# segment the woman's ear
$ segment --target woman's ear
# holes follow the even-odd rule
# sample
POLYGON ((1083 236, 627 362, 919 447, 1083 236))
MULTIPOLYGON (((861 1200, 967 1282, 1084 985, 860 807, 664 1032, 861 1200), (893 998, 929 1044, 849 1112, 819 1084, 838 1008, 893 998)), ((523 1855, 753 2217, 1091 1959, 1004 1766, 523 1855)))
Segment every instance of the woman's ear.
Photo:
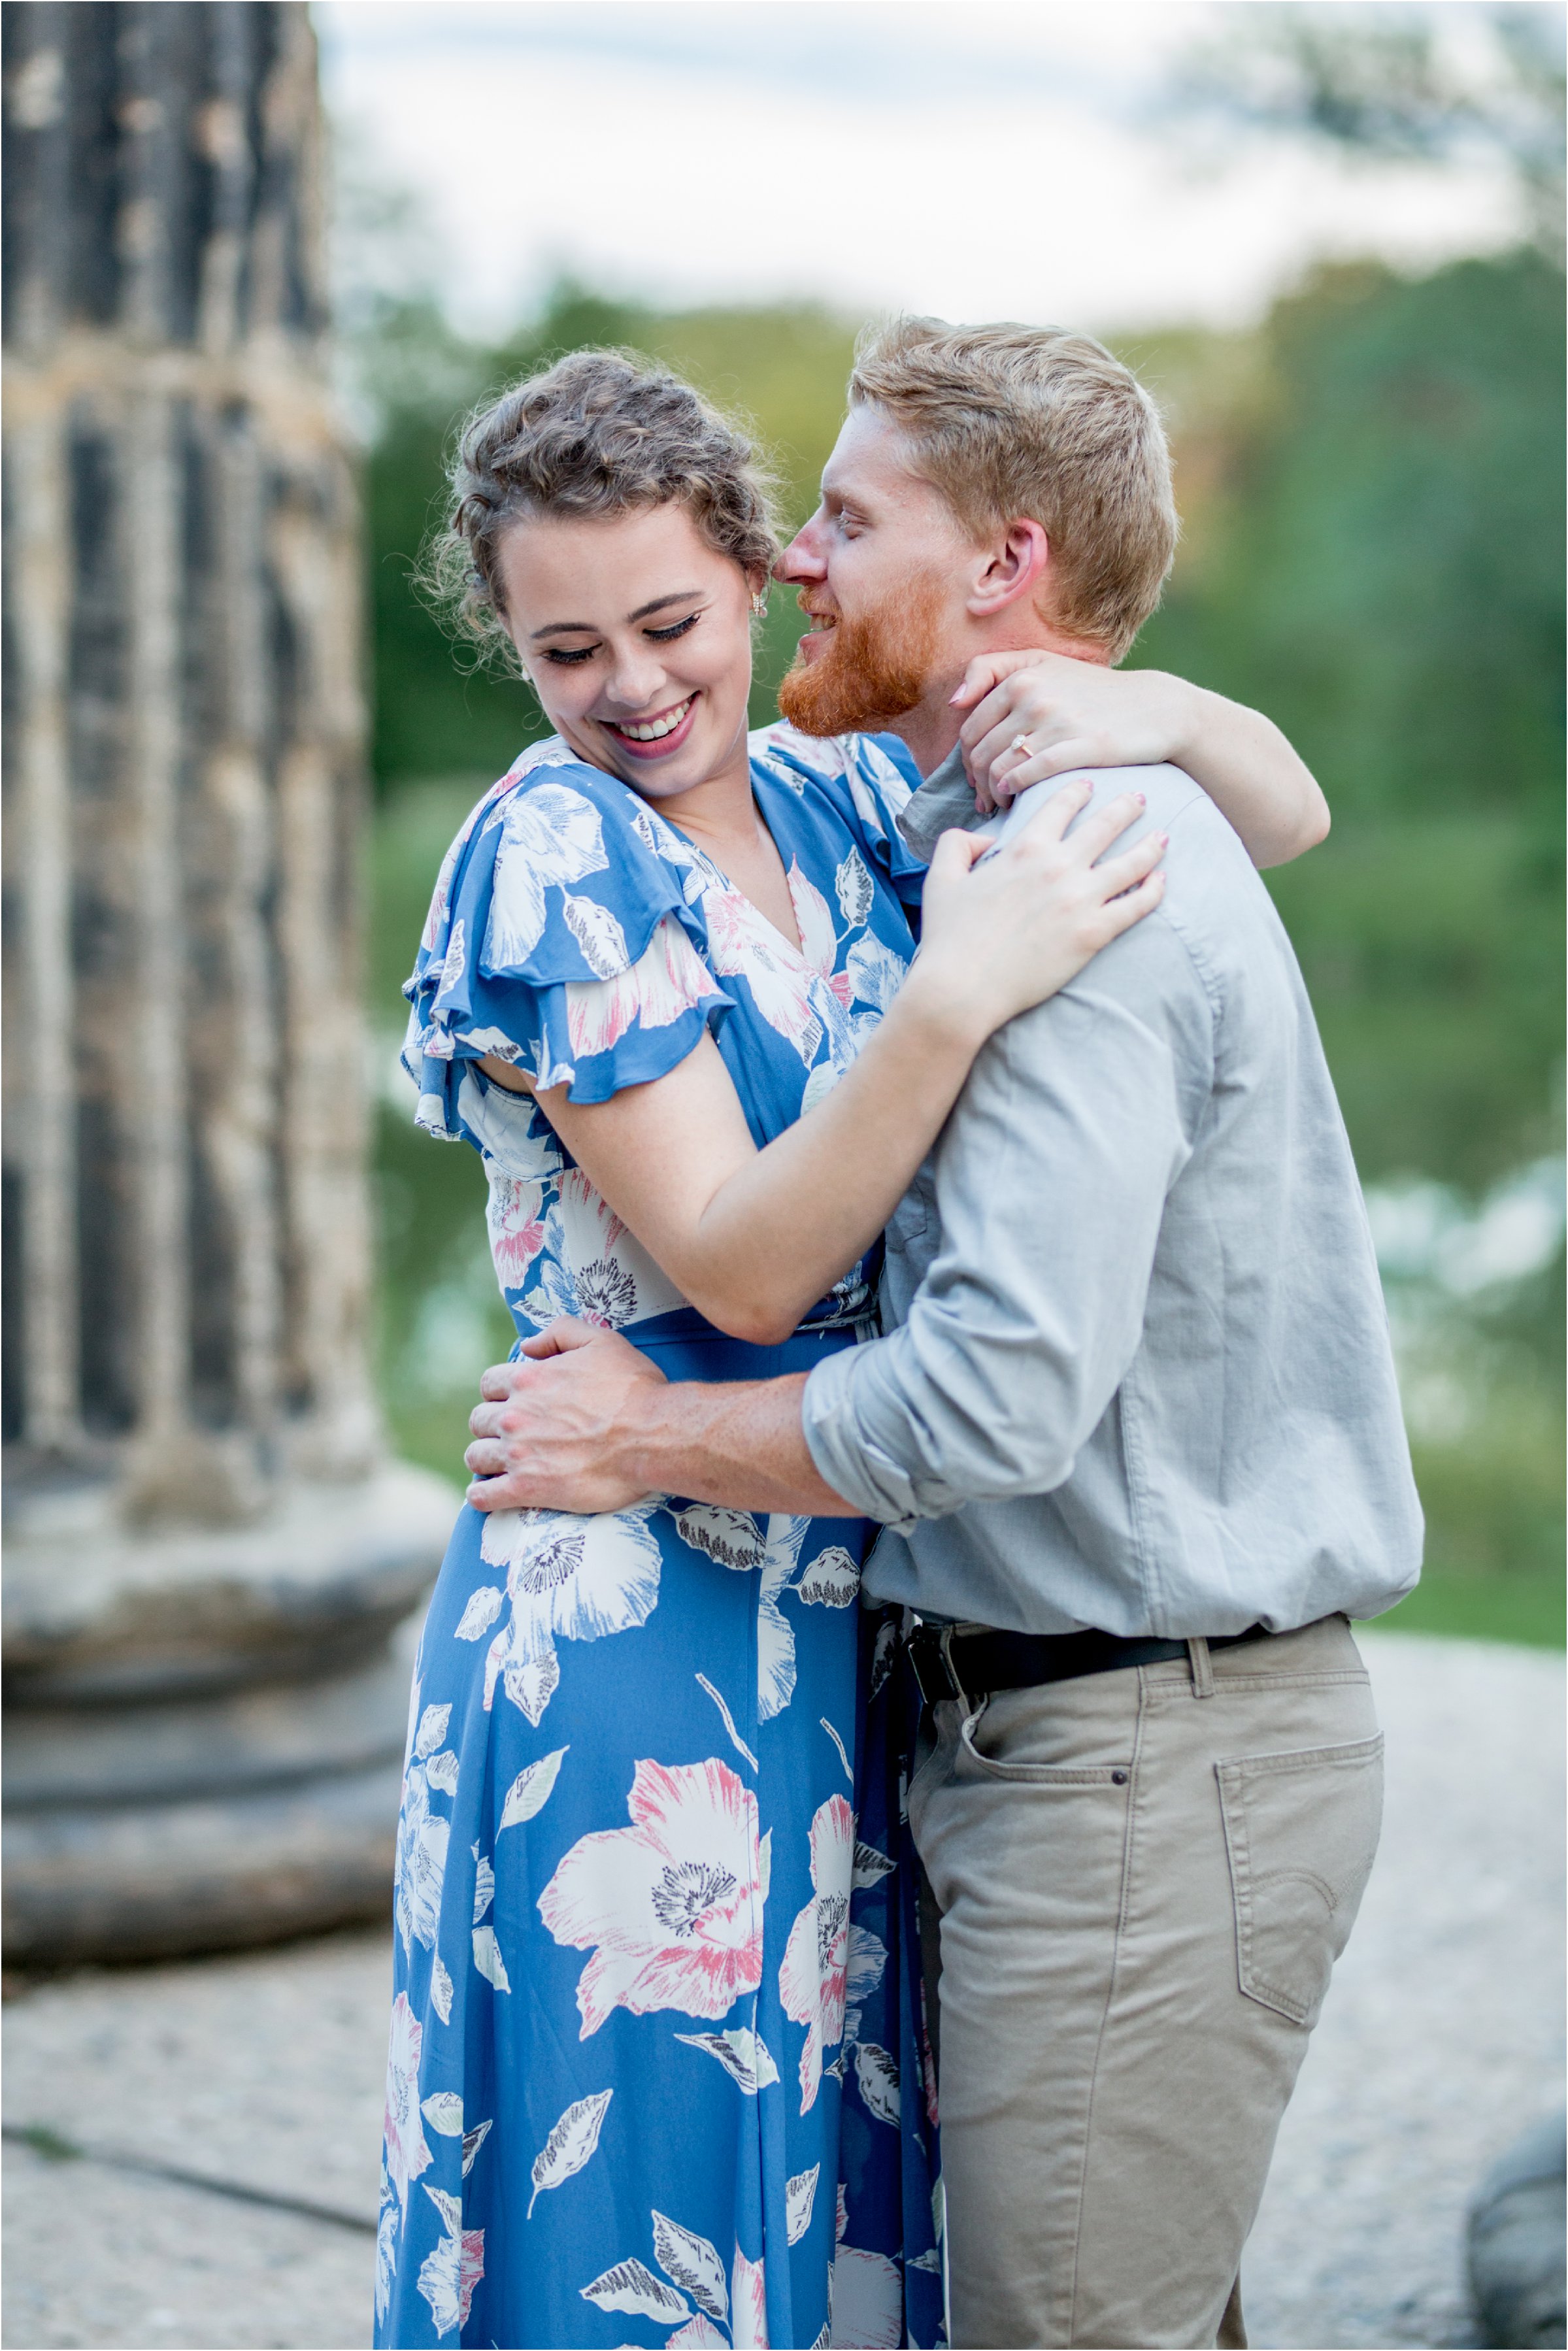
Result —
POLYGON ((1029 517, 1011 521, 1001 538, 983 550, 986 559, 967 601, 967 611, 977 619, 993 617, 1021 600, 1034 601, 1050 565, 1049 538, 1042 525, 1029 517))

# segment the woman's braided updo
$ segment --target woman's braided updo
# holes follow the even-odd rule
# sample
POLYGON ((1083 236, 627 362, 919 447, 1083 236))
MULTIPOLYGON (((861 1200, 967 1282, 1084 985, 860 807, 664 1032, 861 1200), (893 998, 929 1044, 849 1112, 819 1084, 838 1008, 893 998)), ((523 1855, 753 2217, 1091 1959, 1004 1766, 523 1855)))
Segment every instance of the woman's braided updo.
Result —
POLYGON ((591 349, 570 353, 474 413, 462 431, 450 476, 450 501, 445 524, 428 551, 423 569, 427 589, 458 630, 486 649, 516 655, 507 633, 497 556, 506 528, 524 518, 606 517, 672 502, 681 504, 707 544, 749 574, 768 574, 779 549, 772 481, 748 437, 681 379, 633 354, 591 349))

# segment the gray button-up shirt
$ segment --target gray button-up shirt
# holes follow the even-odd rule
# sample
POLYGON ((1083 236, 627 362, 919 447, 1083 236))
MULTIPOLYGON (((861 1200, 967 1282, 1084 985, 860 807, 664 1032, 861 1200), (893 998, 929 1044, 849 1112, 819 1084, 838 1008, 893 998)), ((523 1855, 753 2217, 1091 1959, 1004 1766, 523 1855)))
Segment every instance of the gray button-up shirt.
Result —
MULTIPOLYGON (((1353 1161, 1299 968, 1273 904, 1233 831, 1191 778, 1169 766, 1097 772, 1096 800, 1134 785, 1148 795, 1145 825, 1169 831, 1165 901, 1051 1000, 1006 1026, 984 1048, 944 1133, 889 1228, 881 1339, 821 1363, 805 1388, 804 1429, 817 1468, 855 1508, 887 1525, 865 1573, 869 1592, 931 1614, 1051 1635, 1082 1628, 1167 1637, 1292 1628, 1336 1611, 1362 1618, 1385 1610, 1416 1582, 1422 1534, 1375 1261, 1353 1161)), ((905 836, 924 851, 946 824, 976 822, 956 754, 910 800, 905 836)), ((998 831, 1025 822, 1051 784, 1022 798, 998 831)))

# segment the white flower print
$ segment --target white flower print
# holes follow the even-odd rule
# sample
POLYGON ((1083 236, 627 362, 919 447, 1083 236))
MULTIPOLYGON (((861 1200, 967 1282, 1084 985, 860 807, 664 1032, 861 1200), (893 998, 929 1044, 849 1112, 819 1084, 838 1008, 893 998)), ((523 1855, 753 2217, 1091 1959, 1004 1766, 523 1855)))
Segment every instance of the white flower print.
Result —
POLYGON ((455 987, 466 969, 465 925, 460 916, 452 925, 434 1001, 438 1008, 441 998, 455 987))
POLYGON ((375 2283, 375 2306, 378 2322, 385 2319, 389 2305, 396 2262, 396 2242, 400 2222, 400 2212, 396 2200, 387 2200, 391 2187, 383 2174, 382 2204, 378 2219, 375 2283))
POLYGON ((665 914, 656 925, 642 956, 628 964, 623 943, 621 962, 594 981, 566 983, 568 1033, 573 1051, 586 1059, 607 1050, 636 1022, 645 1030, 670 1026, 687 1010, 716 994, 714 982, 674 914, 665 914))
POLYGON ((539 2193, 557 2189, 582 2169, 597 2150, 604 2117, 613 2095, 612 2087, 573 2103, 561 2114, 531 2167, 532 2194, 525 2217, 530 2220, 539 2193))
MULTIPOLYGON (((441 1767, 456 1761, 453 1750, 436 1754, 451 1712, 449 1708, 425 1708, 410 1740, 410 1752, 404 1771, 397 1837, 394 1885, 394 1914, 406 1954, 411 1954, 413 1940, 434 1950, 438 1927, 450 1829, 448 1821, 431 1810, 430 1789, 433 1784, 451 1793, 455 1775, 441 1767)), ((420 1684, 414 1681, 411 1713, 418 1708, 420 1684)))
POLYGON ((814 1897, 800 1911, 792 1926, 779 1972, 780 1997, 787 2016, 809 2028, 800 2064, 803 2115, 813 2105, 821 2085, 824 2051, 841 2041, 845 2019, 849 1900, 854 1844, 854 1817, 845 1798, 835 1795, 816 1811, 810 1831, 810 1874, 814 1897))
POLYGON ((595 978, 607 979, 625 968, 630 959, 624 932, 617 915, 593 899, 566 894, 563 899, 562 914, 595 978))
POLYGON ((484 1700, 488 1711, 498 1678, 507 1698, 537 1726, 559 1679, 557 1639, 591 1640, 642 1625, 657 1603, 661 1565, 659 1543, 645 1523, 656 1505, 649 1501, 620 1512, 581 1516, 538 1510, 496 1511, 485 1516, 480 1552, 487 1564, 507 1566, 510 1617, 497 1634, 487 1653, 484 1700))
POLYGON ((758 1989, 761 1976, 763 1889, 757 1800, 727 1765, 713 1757, 699 1764, 668 1767, 650 1760, 638 1762, 627 1803, 632 1827, 591 1834, 570 1848, 538 1901, 540 1916, 559 1944, 592 1950, 577 1986, 582 2040, 597 2031, 619 2005, 638 2015, 670 2007, 700 2018, 720 2020, 742 1994, 758 1989))
POLYGON ((869 917, 873 902, 873 886, 870 872, 859 852, 852 847, 836 872, 835 893, 846 925, 852 930, 862 927, 869 917))
POLYGON ((502 815, 502 840, 495 859, 490 912, 483 950, 484 965, 492 970, 521 967, 527 961, 544 930, 547 884, 563 885, 608 868, 600 815, 588 798, 562 784, 543 784, 531 790, 518 790, 507 801, 502 815))
POLYGON ((839 938, 827 901, 801 870, 797 861, 792 861, 787 877, 805 960, 830 987, 840 1002, 847 1008, 848 989, 845 976, 835 972, 839 938))
POLYGON ((760 1571, 757 1624, 759 1719, 771 1719, 788 1707, 796 1685, 795 1635, 779 1604, 794 1578, 810 1519, 781 1513, 769 1514, 765 1534, 759 1532, 755 1516, 721 1506, 690 1503, 676 1517, 677 1531, 685 1541, 727 1567, 741 1572, 760 1571))
POLYGON ((383 2159, 388 2179, 396 2193, 400 2210, 405 2211, 410 2182, 429 2168, 434 2158, 422 2129, 418 2082, 423 2031, 404 1993, 400 1991, 393 2005, 390 2033, 383 2126, 383 2159))
POLYGON ((484 2274, 484 2231, 464 2231, 460 2199, 428 2186, 425 2189, 440 2214, 445 2234, 423 2264, 417 2280, 419 2292, 430 2306, 434 2327, 438 2335, 455 2331, 467 2322, 475 2287, 484 2274))
POLYGON ((456 1032, 453 1041, 468 1046, 476 1056, 490 1056, 510 1065, 523 1059, 523 1048, 506 1032, 496 1027, 456 1032))

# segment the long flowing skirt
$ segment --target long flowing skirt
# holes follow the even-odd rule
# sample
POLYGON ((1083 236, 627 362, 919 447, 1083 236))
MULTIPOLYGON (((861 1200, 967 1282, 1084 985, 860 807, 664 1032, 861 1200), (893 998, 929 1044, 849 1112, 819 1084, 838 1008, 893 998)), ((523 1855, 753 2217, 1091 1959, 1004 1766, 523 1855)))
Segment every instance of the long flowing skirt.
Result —
MULTIPOLYGON (((672 1499, 603 1517, 462 1511, 432 1601, 415 1667, 396 1882, 396 1959, 378 2265, 376 2343, 388 2346, 931 2345, 942 2339, 939 2210, 911 1872, 901 1823, 892 1626, 857 1607, 862 1522, 748 1514, 672 1499)), ((750 1378, 804 1369, 851 1334, 820 1330, 767 1350, 716 1338, 692 1315, 632 1333, 672 1378, 750 1378)))

